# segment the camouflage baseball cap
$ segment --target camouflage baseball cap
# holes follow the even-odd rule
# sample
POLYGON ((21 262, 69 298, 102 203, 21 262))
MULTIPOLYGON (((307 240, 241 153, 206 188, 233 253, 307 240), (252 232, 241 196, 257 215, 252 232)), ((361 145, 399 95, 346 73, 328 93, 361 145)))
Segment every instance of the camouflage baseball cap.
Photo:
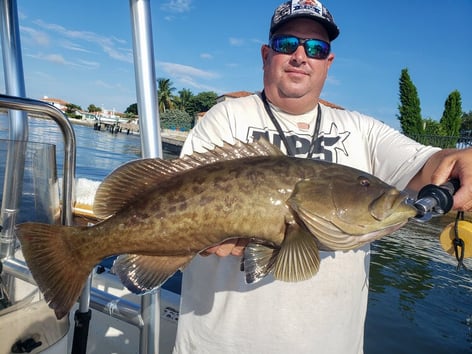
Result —
POLYGON ((323 25, 327 32, 330 40, 331 41, 338 37, 339 33, 339 29, 335 23, 332 16, 328 10, 320 1, 312 0, 298 0, 294 1, 288 1, 277 7, 271 19, 270 32, 270 37, 279 28, 284 24, 293 19, 298 18, 308 18, 318 22, 323 25))

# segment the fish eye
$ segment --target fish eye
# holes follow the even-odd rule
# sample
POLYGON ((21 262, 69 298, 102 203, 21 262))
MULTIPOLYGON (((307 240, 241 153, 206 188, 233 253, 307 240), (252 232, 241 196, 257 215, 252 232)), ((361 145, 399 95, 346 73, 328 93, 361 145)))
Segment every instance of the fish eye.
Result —
POLYGON ((359 184, 364 187, 369 187, 370 185, 370 181, 367 177, 363 176, 359 176, 361 177, 358 177, 359 184))

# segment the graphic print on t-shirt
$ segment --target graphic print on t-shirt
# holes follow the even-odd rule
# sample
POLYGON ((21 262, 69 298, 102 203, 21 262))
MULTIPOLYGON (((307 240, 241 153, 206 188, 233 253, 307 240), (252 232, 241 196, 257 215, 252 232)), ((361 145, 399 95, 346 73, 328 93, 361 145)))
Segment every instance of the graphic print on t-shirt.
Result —
MULTIPOLYGON (((311 145, 313 150, 312 158, 323 160, 330 162, 338 163, 338 153, 342 153, 346 156, 350 156, 345 143, 351 132, 348 131, 340 132, 336 124, 332 123, 330 127, 329 132, 321 131, 313 143, 313 135, 305 134, 298 134, 292 131, 283 131, 290 145, 295 148, 295 156, 300 157, 305 157, 309 154, 311 145)), ((279 148, 283 148, 283 143, 281 138, 276 129, 249 127, 247 136, 248 140, 264 137, 273 144, 279 148)))

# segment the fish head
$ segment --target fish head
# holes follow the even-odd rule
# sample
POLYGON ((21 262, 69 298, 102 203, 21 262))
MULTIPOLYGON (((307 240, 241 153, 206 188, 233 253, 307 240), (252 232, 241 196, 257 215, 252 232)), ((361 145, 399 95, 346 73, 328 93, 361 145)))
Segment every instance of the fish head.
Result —
POLYGON ((416 215, 416 209, 406 203, 407 195, 374 176, 361 171, 338 165, 334 165, 314 177, 300 181, 296 186, 289 202, 290 206, 309 229, 328 249, 341 250, 352 249, 388 234, 403 226, 410 218, 416 215))

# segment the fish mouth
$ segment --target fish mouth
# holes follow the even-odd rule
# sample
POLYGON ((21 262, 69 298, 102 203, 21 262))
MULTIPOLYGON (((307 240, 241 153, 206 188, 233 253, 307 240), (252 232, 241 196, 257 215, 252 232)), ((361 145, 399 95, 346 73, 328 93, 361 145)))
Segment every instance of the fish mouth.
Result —
MULTIPOLYGON (((385 220, 396 213, 398 213, 401 209, 405 209, 406 212, 409 209, 414 210, 414 208, 409 208, 406 202, 408 194, 404 192, 401 192, 394 188, 392 188, 387 191, 371 202, 369 206, 369 211, 372 217, 379 221, 385 220)), ((414 212, 416 216, 416 209, 414 212)))

